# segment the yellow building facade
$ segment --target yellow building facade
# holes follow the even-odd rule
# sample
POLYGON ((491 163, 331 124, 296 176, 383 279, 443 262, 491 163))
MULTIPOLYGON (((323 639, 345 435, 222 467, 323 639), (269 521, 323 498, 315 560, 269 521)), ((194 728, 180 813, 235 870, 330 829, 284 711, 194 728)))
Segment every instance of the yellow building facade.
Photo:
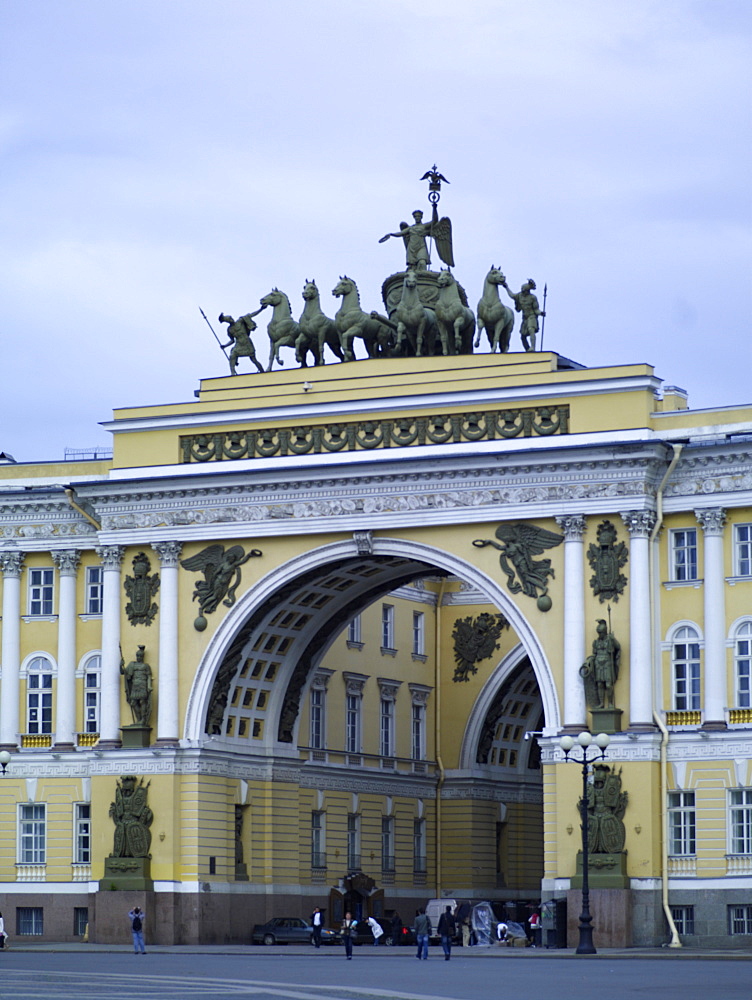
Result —
POLYGON ((682 390, 663 386, 647 364, 588 370, 551 352, 359 361, 310 369, 205 379, 191 402, 114 411, 112 460, 0 465, 0 565, 2 572, 0 743, 12 756, 0 788, 0 868, 6 925, 13 932, 55 939, 117 940, 135 901, 147 910, 147 935, 164 943, 249 941, 252 926, 276 915, 307 916, 317 904, 334 924, 348 907, 363 915, 411 914, 433 896, 505 904, 511 917, 544 903, 544 930, 552 930, 553 902, 569 900, 570 939, 577 914, 580 770, 565 763, 558 738, 604 725, 612 736, 606 759, 627 794, 620 870, 591 889, 596 944, 749 945, 752 925, 752 406, 692 411, 682 390), (593 715, 581 673, 602 618, 622 650, 611 712, 593 715), (135 786, 149 846, 135 859, 117 830, 119 802, 135 786), (125 695, 138 647, 152 674, 146 719, 125 695))

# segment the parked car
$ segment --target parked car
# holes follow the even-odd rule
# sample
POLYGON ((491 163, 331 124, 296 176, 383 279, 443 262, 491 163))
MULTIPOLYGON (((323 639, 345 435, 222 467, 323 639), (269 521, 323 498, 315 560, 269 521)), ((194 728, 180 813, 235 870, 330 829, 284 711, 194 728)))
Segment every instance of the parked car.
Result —
MULTIPOLYGON (((306 920, 296 917, 279 917, 271 919, 264 924, 258 924, 254 926, 251 939, 253 944, 273 945, 278 944, 312 944, 313 926, 306 920)), ((335 932, 327 928, 322 928, 322 943, 332 944, 337 942, 338 937, 335 932)))

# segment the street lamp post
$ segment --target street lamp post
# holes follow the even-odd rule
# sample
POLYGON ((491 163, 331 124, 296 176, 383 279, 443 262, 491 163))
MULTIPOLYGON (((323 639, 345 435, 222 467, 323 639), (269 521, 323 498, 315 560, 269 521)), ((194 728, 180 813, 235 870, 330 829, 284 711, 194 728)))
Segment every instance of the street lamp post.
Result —
POLYGON ((0 751, 0 767, 2 771, 2 775, 5 776, 7 767, 10 762, 12 758, 10 753, 5 750, 0 751))
POLYGON ((571 752, 577 743, 581 750, 581 757, 573 757, 574 763, 582 763, 582 780, 581 819, 583 864, 582 877, 582 910, 580 915, 579 938, 576 954, 597 954, 593 942, 592 918, 589 905, 588 833, 587 782, 589 765, 597 759, 605 759, 605 751, 610 742, 609 736, 602 732, 594 738, 588 731, 582 731, 576 740, 569 736, 562 737, 558 744, 564 753, 565 761, 569 762, 571 752), (589 757, 587 750, 594 743, 597 751, 589 757))

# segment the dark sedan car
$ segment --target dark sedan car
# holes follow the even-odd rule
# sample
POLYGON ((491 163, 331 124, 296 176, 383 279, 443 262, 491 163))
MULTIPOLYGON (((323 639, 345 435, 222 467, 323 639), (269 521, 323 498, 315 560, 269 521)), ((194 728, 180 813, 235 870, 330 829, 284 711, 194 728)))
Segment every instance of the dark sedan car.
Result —
MULTIPOLYGON (((273 918, 264 924, 254 926, 252 934, 252 943, 268 945, 281 944, 311 944, 313 929, 311 924, 302 918, 294 917, 283 917, 281 918, 273 918)), ((332 931, 326 928, 322 928, 322 943, 330 944, 337 942, 337 935, 332 931)))

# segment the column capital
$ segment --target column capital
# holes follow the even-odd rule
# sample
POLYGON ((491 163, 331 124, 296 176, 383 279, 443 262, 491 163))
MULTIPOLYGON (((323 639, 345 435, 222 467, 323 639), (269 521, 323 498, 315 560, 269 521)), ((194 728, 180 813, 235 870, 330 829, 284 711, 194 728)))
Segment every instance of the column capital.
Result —
POLYGON ((586 525, 586 517, 582 514, 575 514, 573 515, 562 515, 554 517, 557 523, 564 533, 565 541, 581 541, 583 537, 586 525))
POLYGON ((726 511, 722 508, 703 508, 694 510, 698 523, 702 526, 705 535, 722 535, 726 518, 726 511))
POLYGON ((98 547, 95 550, 102 562, 104 570, 119 570, 121 566, 125 550, 124 546, 111 545, 98 547))
POLYGON ((650 533, 656 522, 656 516, 655 512, 649 510, 621 511, 620 515, 631 537, 649 537, 650 533))
POLYGON ((176 541, 164 541, 150 544, 152 548, 158 555, 162 568, 177 568, 179 558, 184 543, 176 541))
POLYGON ((0 567, 7 578, 19 578, 22 570, 25 557, 25 553, 18 551, 8 551, 0 553, 0 567))
POLYGON ((58 550, 51 553, 53 561, 58 568, 60 576, 76 576, 80 561, 81 553, 77 550, 58 550))

